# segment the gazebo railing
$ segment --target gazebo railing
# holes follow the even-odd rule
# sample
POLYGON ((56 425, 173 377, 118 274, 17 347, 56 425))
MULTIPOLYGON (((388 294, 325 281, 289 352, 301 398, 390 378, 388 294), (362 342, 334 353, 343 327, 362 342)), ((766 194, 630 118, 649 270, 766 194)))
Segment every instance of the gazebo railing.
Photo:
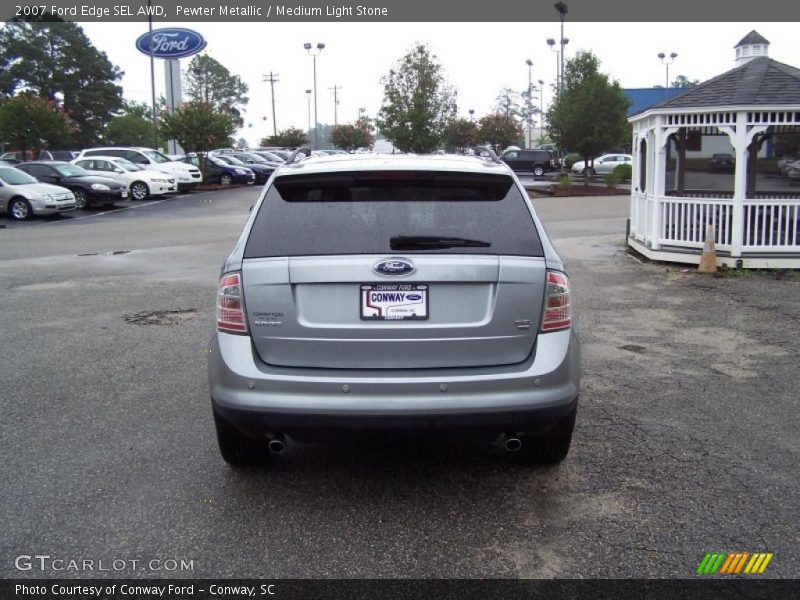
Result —
POLYGON ((793 252, 800 250, 800 200, 768 203, 746 200, 744 206, 743 250, 752 251, 793 252))
MULTIPOLYGON (((661 225, 659 244, 702 249, 707 226, 711 225, 715 232, 715 244, 721 250, 731 250, 733 243, 734 208, 732 201, 724 198, 705 199, 701 198, 665 196, 661 202, 661 225)), ((800 199, 780 199, 771 197, 767 199, 749 199, 744 202, 742 220, 742 250, 750 252, 800 252, 800 199)))
MULTIPOLYGON (((734 192, 730 190, 692 189, 687 189, 683 190, 667 190, 666 195, 670 197, 693 198, 715 198, 732 199, 734 192)), ((784 190, 773 190, 757 191, 750 194, 750 199, 800 199, 800 189, 796 190, 784 190)))
POLYGON ((691 247, 702 247, 705 239, 706 229, 708 225, 714 226, 715 236, 715 243, 718 248, 724 250, 730 250, 732 243, 733 207, 731 202, 724 199, 710 200, 691 198, 682 198, 666 197, 661 204, 661 244, 691 247))

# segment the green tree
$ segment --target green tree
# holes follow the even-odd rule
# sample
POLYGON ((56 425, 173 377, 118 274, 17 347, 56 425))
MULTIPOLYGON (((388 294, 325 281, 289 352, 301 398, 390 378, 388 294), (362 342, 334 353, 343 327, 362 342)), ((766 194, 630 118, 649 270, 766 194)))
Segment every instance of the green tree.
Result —
POLYGON ((0 138, 9 143, 11 147, 22 152, 24 157, 27 151, 48 148, 55 148, 65 144, 70 135, 70 123, 63 110, 58 107, 54 101, 41 98, 29 91, 16 96, 4 99, 0 103, 0 138))
POLYGON ((331 132, 329 140, 334 147, 343 149, 351 152, 359 148, 367 148, 371 149, 374 145, 374 128, 366 119, 362 119, 353 124, 347 124, 335 126, 331 132))
POLYGON ((309 140, 307 134, 303 131, 295 127, 291 127, 284 130, 279 131, 278 134, 264 138, 260 142, 262 146, 276 146, 293 148, 307 145, 309 140))
POLYGON ((523 95, 506 86, 501 89, 495 100, 494 112, 508 117, 523 118, 525 111, 519 100, 527 95, 527 90, 523 95))
MULTIPOLYGON (((30 91, 42 98, 56 103, 66 111, 74 125, 71 142, 77 147, 91 146, 99 141, 107 123, 122 106, 122 88, 115 83, 123 74, 118 68, 110 63, 105 53, 98 51, 75 22, 7 22, 0 32, 0 93, 13 96, 20 91, 30 91)), ((64 140, 63 145, 69 145, 69 140, 64 140)))
POLYGON ((456 92, 446 84, 440 64, 425 45, 420 44, 409 51, 381 81, 384 86, 384 100, 377 119, 377 125, 385 136, 401 152, 432 152, 439 147, 445 126, 453 119, 456 113, 456 92))
POLYGON ((512 117, 500 113, 496 113, 481 118, 479 122, 478 136, 482 142, 488 142, 495 148, 504 148, 517 142, 522 134, 522 129, 518 121, 512 117))
MULTIPOLYGON (((599 72, 599 60, 592 52, 581 51, 565 65, 564 87, 548 112, 549 134, 558 147, 579 153, 587 165, 592 166, 594 157, 608 150, 624 146, 630 136, 630 128, 627 122, 626 113, 629 102, 618 82, 609 80, 608 76, 599 72)), ((588 168, 584 184, 588 186, 588 168)))
POLYGON ((250 89, 238 75, 234 75, 224 66, 215 59, 207 55, 196 55, 190 62, 185 78, 186 90, 188 96, 196 100, 208 103, 217 109, 227 112, 232 116, 237 127, 242 127, 244 122, 241 114, 249 99, 246 95, 250 89))
POLYGON ((683 75, 678 75, 675 80, 671 83, 671 87, 682 88, 690 89, 698 86, 700 82, 699 80, 691 80, 687 77, 683 75))
POLYGON ((113 117, 108 124, 103 135, 104 143, 111 145, 157 147, 156 132, 152 119, 152 108, 146 104, 133 102, 126 102, 122 113, 113 117))
POLYGON ((478 144, 478 128, 475 122, 471 120, 463 118, 458 118, 450 121, 445 127, 442 140, 445 147, 449 149, 455 149, 462 152, 478 144))
POLYGON ((236 128, 231 115, 227 112, 202 101, 192 100, 183 104, 171 114, 167 111, 161 112, 159 134, 165 139, 175 139, 187 153, 194 152, 198 155, 201 170, 205 170, 205 158, 208 151, 219 148, 231 146, 231 137, 236 128))

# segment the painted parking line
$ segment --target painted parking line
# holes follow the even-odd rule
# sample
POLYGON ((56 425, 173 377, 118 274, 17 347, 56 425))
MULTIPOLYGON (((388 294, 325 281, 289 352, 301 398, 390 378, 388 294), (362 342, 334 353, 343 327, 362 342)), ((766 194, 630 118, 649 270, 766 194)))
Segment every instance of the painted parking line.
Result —
POLYGON ((176 196, 134 205, 117 208, 79 217, 73 217, 68 220, 56 221, 46 221, 41 224, 62 224, 101 216, 114 213, 141 208, 152 205, 158 204, 188 196, 186 194, 176 196))

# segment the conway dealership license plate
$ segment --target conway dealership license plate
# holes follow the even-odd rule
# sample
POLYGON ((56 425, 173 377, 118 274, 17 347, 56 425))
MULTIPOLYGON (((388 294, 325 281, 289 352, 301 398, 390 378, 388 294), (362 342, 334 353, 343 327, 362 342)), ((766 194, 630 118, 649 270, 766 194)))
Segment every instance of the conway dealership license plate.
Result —
POLYGON ((411 284, 362 284, 360 291, 360 316, 362 320, 428 320, 428 296, 429 290, 427 285, 411 284))

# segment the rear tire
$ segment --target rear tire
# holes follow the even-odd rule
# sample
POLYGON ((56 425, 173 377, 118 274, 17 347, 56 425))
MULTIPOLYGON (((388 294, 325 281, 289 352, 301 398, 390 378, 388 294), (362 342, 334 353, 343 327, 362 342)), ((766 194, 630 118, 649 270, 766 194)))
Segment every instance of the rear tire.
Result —
POLYGON ((147 199, 149 195, 149 189, 146 183, 139 181, 135 181, 130 186, 130 194, 133 200, 142 201, 147 199))
POLYGON ((538 177, 540 177, 544 175, 544 167, 541 165, 534 165, 533 169, 533 174, 538 177))
POLYGON ((214 421, 216 429, 219 451, 224 461, 232 467, 237 468, 264 464, 269 461, 270 456, 267 446, 244 436, 229 423, 214 412, 214 421))
POLYGON ((76 201, 76 205, 78 209, 83 209, 88 208, 89 204, 85 193, 81 190, 73 190, 73 194, 76 201))
POLYGON ((30 220, 33 216, 33 211, 29 202, 23 198, 18 197, 10 200, 7 209, 9 217, 13 220, 19 221, 30 220))
POLYGON ((526 464, 553 465, 560 463, 567 457, 571 444, 571 440, 576 418, 577 407, 568 414, 558 421, 554 427, 544 435, 525 440, 521 449, 513 455, 526 464))
POLYGON ((232 178, 228 173, 224 174, 220 177, 220 184, 223 186, 230 186, 234 180, 232 178))

